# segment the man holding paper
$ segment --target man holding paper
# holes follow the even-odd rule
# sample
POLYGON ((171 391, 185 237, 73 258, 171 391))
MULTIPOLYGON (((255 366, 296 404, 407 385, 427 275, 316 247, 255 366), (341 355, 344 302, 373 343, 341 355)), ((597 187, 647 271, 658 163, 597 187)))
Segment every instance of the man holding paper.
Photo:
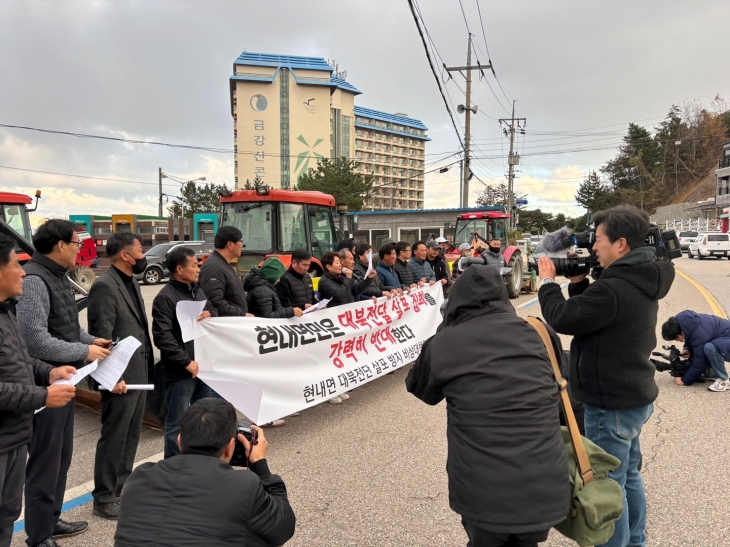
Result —
POLYGON ((116 232, 109 237, 105 248, 113 266, 94 283, 89 294, 88 319, 90 330, 107 339, 125 339, 130 336, 142 343, 134 352, 122 376, 112 391, 101 389, 102 423, 101 436, 97 444, 94 469, 93 514, 108 519, 117 519, 119 514, 119 497, 125 482, 132 471, 141 432, 147 392, 139 390, 128 391, 127 384, 145 384, 149 382, 153 371, 153 354, 144 302, 139 286, 133 275, 145 271, 146 261, 139 236, 129 232, 116 232))
MULTIPOLYGON (((109 354, 110 340, 90 335, 81 328, 74 294, 67 275, 74 267, 81 243, 72 223, 62 219, 51 219, 40 225, 33 237, 35 251, 30 262, 25 264, 26 277, 22 296, 18 299, 17 310, 18 323, 30 355, 58 367, 80 367, 85 360, 101 360, 109 354)), ((60 408, 49 408, 35 415, 26 473, 25 504, 25 530, 28 535, 27 543, 30 547, 83 533, 89 525, 85 521, 67 522, 60 518, 66 486, 67 473, 72 460, 74 431, 74 405, 66 405, 60 408)))
POLYGON ((198 302, 201 310, 198 321, 218 314, 214 307, 208 302, 205 294, 197 285, 200 273, 200 268, 193 249, 184 246, 173 249, 166 258, 166 265, 170 273, 170 280, 154 299, 152 311, 153 322, 152 329, 154 343, 160 351, 167 406, 167 415, 165 421, 165 442, 164 457, 168 458, 181 453, 177 442, 182 416, 186 409, 197 400, 211 396, 211 389, 197 377, 199 366, 195 359, 193 339, 184 338, 177 314, 177 305, 181 302, 198 302))
POLYGON ((76 371, 74 367, 54 367, 30 356, 19 330, 14 312, 15 304, 14 298, 23 294, 23 279, 26 275, 19 263, 15 251, 16 241, 0 233, 0 338, 3 350, 0 359, 0 547, 8 547, 11 543, 14 523, 21 513, 27 449, 32 437, 34 412, 44 407, 50 409, 64 407, 74 396, 75 388, 69 384, 43 387, 60 379, 67 379, 76 371))

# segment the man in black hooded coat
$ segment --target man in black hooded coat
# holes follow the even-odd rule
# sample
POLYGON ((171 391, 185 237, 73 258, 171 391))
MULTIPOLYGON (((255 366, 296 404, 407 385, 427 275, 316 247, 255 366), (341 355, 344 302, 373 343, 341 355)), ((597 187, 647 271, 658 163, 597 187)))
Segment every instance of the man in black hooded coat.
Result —
POLYGON ((517 314, 509 301, 504 283, 495 267, 473 266, 465 271, 453 286, 442 323, 435 335, 426 342, 406 381, 408 391, 428 404, 434 405, 447 398, 448 475, 450 507, 461 516, 472 547, 505 546, 531 547, 546 539, 550 528, 568 516, 571 493, 566 456, 559 423, 559 396, 546 349, 536 331, 517 314), (504 333, 485 344, 485 334, 495 332, 504 333))

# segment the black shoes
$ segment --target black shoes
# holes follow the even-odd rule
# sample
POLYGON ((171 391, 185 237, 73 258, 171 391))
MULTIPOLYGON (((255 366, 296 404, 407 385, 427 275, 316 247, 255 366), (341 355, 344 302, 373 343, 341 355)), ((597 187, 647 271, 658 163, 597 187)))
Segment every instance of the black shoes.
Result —
POLYGON ((84 521, 69 522, 59 519, 59 520, 53 531, 53 538, 46 541, 40 545, 44 547, 48 546, 53 547, 57 545, 53 539, 71 537, 84 533, 88 527, 88 523, 84 521))
POLYGON ((55 540, 51 538, 46 540, 41 543, 36 545, 36 547, 60 547, 60 546, 55 540))
POLYGON ((115 520, 119 518, 120 504, 117 500, 109 503, 101 504, 94 502, 93 505, 93 514, 100 517, 108 519, 115 520))

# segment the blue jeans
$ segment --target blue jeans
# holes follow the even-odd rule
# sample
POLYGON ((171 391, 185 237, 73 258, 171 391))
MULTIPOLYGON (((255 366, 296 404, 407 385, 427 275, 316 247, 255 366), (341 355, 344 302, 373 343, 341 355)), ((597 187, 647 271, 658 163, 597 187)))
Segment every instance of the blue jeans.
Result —
POLYGON ((730 353, 723 355, 717 347, 712 343, 706 343, 704 346, 704 353, 708 360, 713 370, 715 378, 726 381, 728 380, 728 373, 726 368, 725 361, 730 360, 730 353))
POLYGON ((187 379, 171 382, 166 385, 166 392, 167 414, 165 420, 165 442, 164 455, 165 459, 171 457, 180 453, 178 442, 178 438, 182 417, 185 411, 190 405, 200 399, 211 396, 211 389, 198 378, 187 379))
POLYGON ((603 545, 607 547, 645 547, 646 543, 645 529, 646 525, 646 502, 643 484, 638 467, 641 461, 640 438, 641 429, 654 411, 653 404, 635 409, 602 409, 584 404, 585 413, 584 420, 586 437, 610 454, 618 458, 622 462, 614 472, 609 473, 609 477, 618 482, 624 491, 624 512, 616 523, 613 537, 603 545))

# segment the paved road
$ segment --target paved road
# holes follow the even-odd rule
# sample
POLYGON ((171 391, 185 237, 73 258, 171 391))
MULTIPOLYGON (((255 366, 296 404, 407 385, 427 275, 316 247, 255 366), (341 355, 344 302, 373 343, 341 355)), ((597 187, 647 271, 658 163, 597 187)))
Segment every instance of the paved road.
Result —
MULTIPOLYGON (((298 521, 296 534, 289 546, 439 546, 466 545, 459 517, 449 510, 446 476, 445 404, 430 408, 406 393, 403 384, 407 370, 402 370, 354 390, 350 400, 336 406, 324 404, 303 412, 300 417, 289 419, 286 427, 266 431, 270 443, 269 462, 273 471, 284 476, 298 521)), ((727 420, 717 418, 730 414, 730 393, 713 394, 702 385, 677 387, 667 373, 656 375, 661 390, 654 415, 645 428, 642 440, 645 457, 644 478, 647 487, 649 508, 649 546, 666 547, 706 546, 717 547, 729 545, 730 528, 725 517, 730 498, 724 479, 730 470, 726 455, 729 448, 727 420)), ((94 448, 100 427, 98 415, 78 410, 76 422, 76 445, 68 488, 84 484, 92 478, 94 448)), ((730 309, 729 268, 727 261, 693 261, 683 258, 675 261, 678 268, 699 280, 711 292, 725 309, 730 309)), ((679 275, 668 297, 660 303, 659 326, 669 316, 688 308, 710 314, 711 307, 695 287, 679 275)), ((114 523, 91 516, 90 503, 69 511, 63 518, 90 520, 91 530, 84 535, 60 542, 64 546, 101 546, 113 544, 114 523)), ((161 433, 145 429, 138 453, 139 461, 162 451, 161 433)), ((529 295, 514 301, 520 316, 539 315, 539 305, 529 305, 529 295)), ((575 545, 554 533, 545 545, 553 547, 575 545)), ((148 309, 159 287, 143 287, 148 309)), ((25 545, 23 532, 13 539, 13 546, 25 545)), ((484 333, 487 343, 497 333, 484 333)))

